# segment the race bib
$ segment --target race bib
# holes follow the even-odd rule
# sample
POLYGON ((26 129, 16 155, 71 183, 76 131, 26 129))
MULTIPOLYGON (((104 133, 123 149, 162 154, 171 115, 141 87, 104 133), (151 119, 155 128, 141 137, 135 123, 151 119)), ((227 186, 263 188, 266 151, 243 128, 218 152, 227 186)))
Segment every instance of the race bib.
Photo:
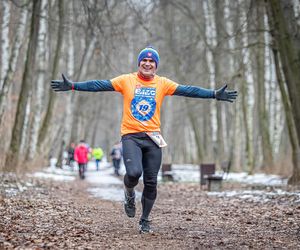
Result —
POLYGON ((160 133, 161 132, 146 132, 146 133, 152 140, 152 141, 160 147, 166 147, 167 145, 167 144, 164 139, 160 133))
POLYGON ((132 114, 137 120, 142 121, 146 121, 150 120, 153 116, 155 112, 156 108, 156 100, 155 102, 156 89, 154 88, 148 88, 142 87, 144 88, 136 88, 135 91, 135 95, 131 103, 131 110, 132 114))

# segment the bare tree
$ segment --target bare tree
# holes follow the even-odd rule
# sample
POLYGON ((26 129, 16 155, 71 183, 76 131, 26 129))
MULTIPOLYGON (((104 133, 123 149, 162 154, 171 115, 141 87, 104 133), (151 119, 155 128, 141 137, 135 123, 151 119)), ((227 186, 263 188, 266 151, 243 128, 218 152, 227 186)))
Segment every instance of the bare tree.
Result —
POLYGON ((12 135, 8 155, 6 159, 5 170, 16 170, 18 165, 18 161, 21 156, 20 153, 20 149, 25 119, 27 115, 27 106, 30 100, 30 96, 32 76, 35 64, 37 43, 39 24, 39 16, 41 1, 37 0, 33 1, 31 22, 30 33, 30 37, 29 44, 26 56, 25 66, 19 98, 18 103, 15 121, 13 128, 12 135))
MULTIPOLYGON (((54 59, 53 64, 53 66, 51 74, 51 78, 54 79, 57 77, 59 70, 59 63, 61 56, 64 32, 64 28, 65 8, 65 2, 64 0, 60 0, 59 2, 58 0, 58 9, 59 25, 57 33, 57 40, 54 59)), ((39 133, 38 144, 41 149, 46 146, 42 143, 44 143, 50 128, 52 119, 53 117, 54 109, 55 97, 56 97, 54 92, 49 88, 49 101, 47 107, 46 114, 41 125, 40 131, 39 133)))
POLYGON ((21 9, 20 19, 19 17, 18 22, 16 30, 13 44, 10 57, 8 61, 8 68, 6 72, 3 71, 3 82, 2 87, 0 90, 0 125, 2 124, 3 120, 4 111, 5 111, 7 103, 7 97, 8 93, 12 86, 12 84, 11 84, 16 68, 20 50, 22 43, 23 38, 24 40, 24 35, 28 13, 27 7, 26 6, 21 9))
POLYGON ((257 96, 258 116, 258 120, 261 139, 261 145, 263 157, 263 169, 271 171, 273 164, 273 160, 271 143, 269 130, 270 126, 266 104, 265 77, 265 44, 264 23, 265 12, 264 11, 264 3, 261 1, 255 1, 256 13, 256 28, 258 29, 257 40, 257 45, 255 51, 255 61, 257 76, 257 96))
MULTIPOLYGON (((288 122, 290 134, 290 139, 292 143, 293 155, 292 159, 293 163, 293 173, 289 181, 292 184, 300 183, 300 148, 299 144, 300 138, 300 102, 299 98, 300 92, 300 48, 299 44, 300 42, 299 35, 300 37, 298 26, 294 17, 292 1, 285 1, 267 0, 267 10, 272 36, 273 36, 276 50, 273 50, 275 59, 279 56, 282 67, 282 70, 287 88, 291 106, 291 110, 287 109, 288 106, 284 100, 286 115, 291 112, 293 118, 293 122, 288 122), (296 133, 292 133, 295 128, 296 133), (297 139, 292 137, 297 136, 297 139)), ((281 78, 280 76, 281 72, 277 72, 277 77, 280 84, 281 78)), ((277 71, 280 69, 277 65, 277 71)), ((284 99, 284 93, 282 98, 284 99)))
POLYGON ((38 137, 41 119, 42 117, 42 111, 44 87, 44 83, 46 78, 47 59, 46 50, 47 24, 47 13, 46 9, 47 5, 47 0, 41 0, 41 17, 40 22, 38 39, 37 66, 37 72, 35 98, 33 120, 31 128, 29 144, 28 159, 33 159, 36 153, 37 149, 38 137))
POLYGON ((0 77, 0 90, 2 90, 3 86, 3 82, 8 70, 9 66, 8 64, 9 60, 9 27, 11 10, 10 6, 10 2, 8 0, 4 0, 0 3, 3 7, 1 24, 2 22, 1 29, 1 56, 0 77))

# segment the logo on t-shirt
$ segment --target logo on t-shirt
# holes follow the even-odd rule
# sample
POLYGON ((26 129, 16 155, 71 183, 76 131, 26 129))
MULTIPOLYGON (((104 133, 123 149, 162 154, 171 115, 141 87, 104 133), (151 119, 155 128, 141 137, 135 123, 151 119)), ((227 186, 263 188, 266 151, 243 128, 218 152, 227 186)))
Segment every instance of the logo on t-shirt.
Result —
POLYGON ((134 97, 131 103, 131 110, 132 114, 137 120, 142 121, 147 121, 151 119, 155 112, 156 106, 155 96, 156 94, 156 88, 136 88, 134 97))

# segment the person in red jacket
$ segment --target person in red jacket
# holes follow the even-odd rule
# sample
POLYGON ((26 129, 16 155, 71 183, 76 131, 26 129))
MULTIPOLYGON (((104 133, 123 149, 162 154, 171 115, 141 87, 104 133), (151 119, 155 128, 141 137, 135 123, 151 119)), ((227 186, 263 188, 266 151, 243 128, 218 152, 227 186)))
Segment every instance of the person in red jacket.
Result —
POLYGON ((85 178, 84 174, 88 161, 88 157, 89 151, 87 146, 86 145, 84 140, 81 140, 80 142, 75 149, 74 154, 74 158, 77 163, 78 163, 79 169, 79 175, 81 179, 83 179, 85 178))

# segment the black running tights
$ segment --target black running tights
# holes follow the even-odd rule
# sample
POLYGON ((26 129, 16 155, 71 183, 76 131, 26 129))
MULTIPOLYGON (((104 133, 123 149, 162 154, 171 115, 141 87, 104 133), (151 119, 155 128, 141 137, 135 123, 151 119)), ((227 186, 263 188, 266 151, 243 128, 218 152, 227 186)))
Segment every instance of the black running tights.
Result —
POLYGON ((144 185, 143 196, 150 200, 155 200, 157 195, 157 178, 161 163, 162 157, 162 151, 144 132, 140 133, 129 134, 122 136, 123 158, 126 170, 126 173, 124 179, 124 183, 127 188, 131 188, 135 187, 138 183, 140 177, 143 173, 143 181, 144 185))

